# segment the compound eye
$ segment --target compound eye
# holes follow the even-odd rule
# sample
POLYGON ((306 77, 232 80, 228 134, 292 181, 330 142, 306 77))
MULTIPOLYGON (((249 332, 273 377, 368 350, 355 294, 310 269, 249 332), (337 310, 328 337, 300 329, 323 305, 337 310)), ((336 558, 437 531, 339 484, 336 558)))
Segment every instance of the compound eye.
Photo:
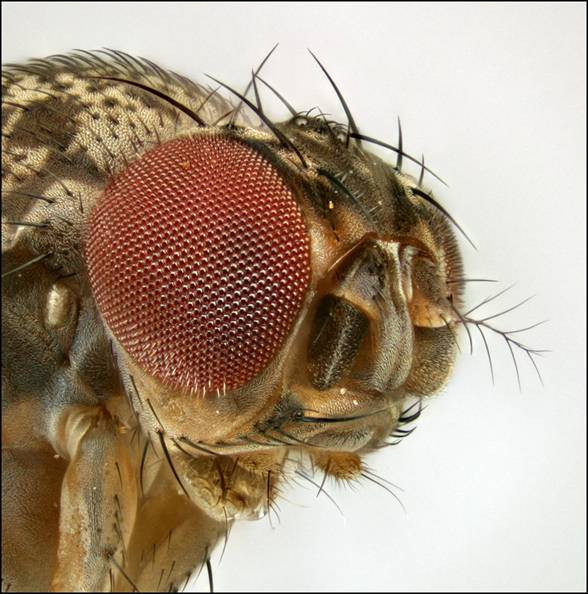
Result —
POLYGON ((166 385, 190 391, 235 389, 244 385, 266 368, 286 339, 300 311, 310 280, 309 240, 301 211, 293 192, 275 166, 247 144, 221 135, 207 135, 173 140, 147 152, 113 180, 90 215, 85 252, 91 286, 101 315, 126 353, 148 373, 166 385))

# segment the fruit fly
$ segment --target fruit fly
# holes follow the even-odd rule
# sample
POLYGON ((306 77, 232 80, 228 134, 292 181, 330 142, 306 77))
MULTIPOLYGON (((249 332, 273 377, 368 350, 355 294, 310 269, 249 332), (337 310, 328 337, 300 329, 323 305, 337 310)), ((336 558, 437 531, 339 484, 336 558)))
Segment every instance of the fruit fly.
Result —
MULTIPOLYGON (((468 335, 498 332, 488 317, 479 319, 463 305, 464 277, 456 234, 464 231, 426 187, 425 178, 441 178, 403 148, 401 130, 396 146, 362 134, 332 76, 313 55, 340 100, 348 121, 336 122, 317 110, 297 111, 257 70, 243 92, 213 77, 208 88, 147 61, 114 50, 56 55, 4 68, 2 117, 3 295, 3 591, 179 591, 196 571, 206 568, 212 584, 210 553, 226 539, 233 521, 267 515, 293 475, 322 488, 327 477, 346 483, 361 479, 383 483, 364 463, 366 454, 404 439, 422 410, 422 399, 442 389, 450 376, 458 349, 457 334, 463 327, 468 335), (273 93, 290 113, 286 121, 275 123, 264 112, 259 89, 273 93), (374 144, 390 150, 392 163, 369 151, 374 144), (408 160, 420 167, 418 179, 402 171, 408 160), (306 459, 319 474, 316 481, 300 465, 306 459)), ((521 348, 533 361, 536 353, 505 332, 508 349, 521 348)))

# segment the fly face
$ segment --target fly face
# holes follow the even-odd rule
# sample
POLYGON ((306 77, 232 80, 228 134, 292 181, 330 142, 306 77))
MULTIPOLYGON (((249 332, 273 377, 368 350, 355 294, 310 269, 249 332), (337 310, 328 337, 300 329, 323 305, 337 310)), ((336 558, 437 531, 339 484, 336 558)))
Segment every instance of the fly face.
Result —
POLYGON ((277 125, 274 135, 237 126, 199 130, 150 150, 112 180, 90 216, 84 250, 95 301, 114 344, 123 378, 143 426, 177 443, 186 442, 219 454, 237 456, 245 452, 291 448, 328 460, 328 452, 362 454, 382 446, 397 424, 407 397, 433 394, 447 381, 456 352, 453 334, 462 286, 459 251, 448 218, 412 179, 378 158, 346 134, 343 126, 308 114, 277 125))

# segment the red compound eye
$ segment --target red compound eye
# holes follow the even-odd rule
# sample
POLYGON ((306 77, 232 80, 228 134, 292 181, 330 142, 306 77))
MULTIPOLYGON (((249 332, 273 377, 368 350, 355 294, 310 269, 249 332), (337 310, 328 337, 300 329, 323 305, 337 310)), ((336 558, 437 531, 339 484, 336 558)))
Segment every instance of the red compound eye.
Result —
POLYGON ((267 366, 285 340, 300 309, 309 281, 309 242, 302 214, 293 194, 276 168, 257 152, 239 141, 216 135, 173 140, 146 153, 112 181, 92 213, 87 236, 86 255, 91 285, 101 314, 124 349, 148 373, 168 385, 190 390, 235 389, 247 383, 267 366))

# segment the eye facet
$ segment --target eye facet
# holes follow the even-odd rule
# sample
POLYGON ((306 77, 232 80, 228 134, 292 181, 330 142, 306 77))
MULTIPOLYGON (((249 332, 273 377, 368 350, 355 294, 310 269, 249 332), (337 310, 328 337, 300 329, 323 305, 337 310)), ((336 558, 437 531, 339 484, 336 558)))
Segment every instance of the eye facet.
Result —
POLYGON ((303 216, 292 189, 287 185, 277 168, 251 147, 235 139, 215 134, 174 140, 150 150, 114 179, 91 214, 85 251, 91 284, 100 313, 123 348, 145 371, 163 383, 187 391, 237 389, 259 374, 277 353, 293 325, 305 297, 310 278, 309 240, 303 216))

